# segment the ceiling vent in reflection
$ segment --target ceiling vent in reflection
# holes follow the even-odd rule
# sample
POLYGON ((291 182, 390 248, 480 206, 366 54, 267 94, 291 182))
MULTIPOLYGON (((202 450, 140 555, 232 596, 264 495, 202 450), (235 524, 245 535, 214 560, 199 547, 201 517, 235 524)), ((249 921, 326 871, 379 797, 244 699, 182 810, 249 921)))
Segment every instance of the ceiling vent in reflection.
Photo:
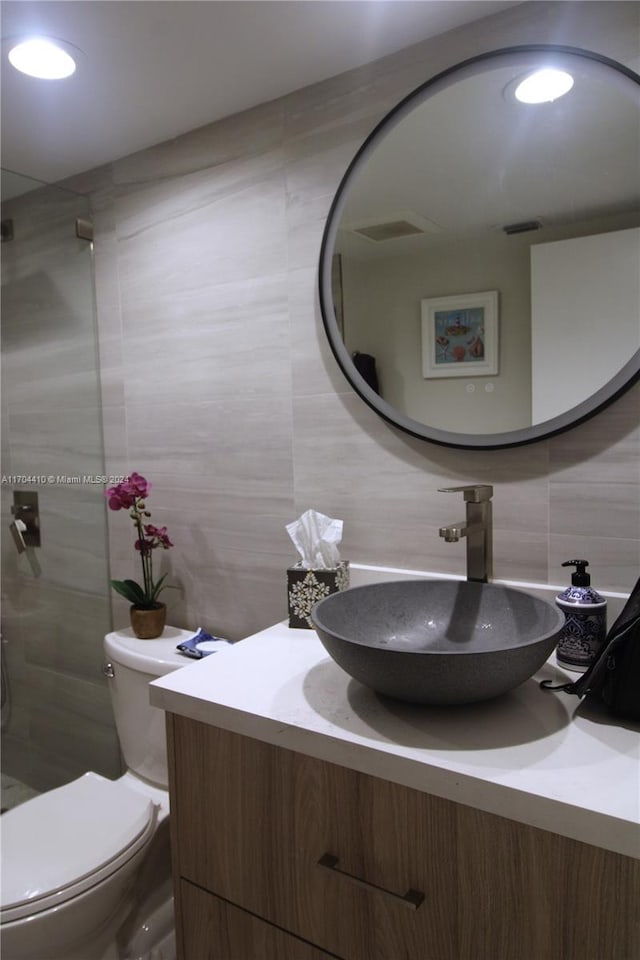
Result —
POLYGON ((380 242, 413 236, 440 232, 441 228, 434 222, 415 214, 402 213, 392 217, 350 226, 351 231, 357 235, 374 242, 380 242))
POLYGON ((542 228, 542 222, 537 219, 536 220, 532 220, 509 224, 501 227, 505 234, 512 235, 538 230, 542 228))

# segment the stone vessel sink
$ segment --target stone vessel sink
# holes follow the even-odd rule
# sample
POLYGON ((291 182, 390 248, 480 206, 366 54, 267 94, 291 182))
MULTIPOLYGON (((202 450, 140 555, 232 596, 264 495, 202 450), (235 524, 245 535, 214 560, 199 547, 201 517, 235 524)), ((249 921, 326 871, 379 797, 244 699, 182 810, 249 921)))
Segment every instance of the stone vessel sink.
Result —
POLYGON ((565 619, 561 611, 549 602, 516 589, 494 584, 440 580, 414 580, 366 585, 330 595, 316 605, 310 617, 320 639, 332 659, 353 678, 377 692, 404 701, 436 705, 466 704, 492 698, 512 689, 532 676, 552 653, 565 619))

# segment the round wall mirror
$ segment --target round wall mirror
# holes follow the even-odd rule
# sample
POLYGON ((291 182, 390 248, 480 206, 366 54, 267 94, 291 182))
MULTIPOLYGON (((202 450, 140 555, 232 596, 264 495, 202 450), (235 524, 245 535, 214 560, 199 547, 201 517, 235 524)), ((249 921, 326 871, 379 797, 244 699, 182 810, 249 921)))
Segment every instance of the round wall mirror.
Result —
POLYGON ((500 448, 532 442, 565 430, 598 412, 640 377, 640 77, 627 67, 585 50, 547 45, 530 45, 483 54, 437 75, 404 99, 373 131, 350 164, 332 204, 323 239, 320 262, 320 298, 325 329, 335 357, 352 386, 380 416, 413 435, 444 445, 467 448, 500 448), (543 71, 545 80, 560 79, 566 88, 530 94, 531 76, 543 71))

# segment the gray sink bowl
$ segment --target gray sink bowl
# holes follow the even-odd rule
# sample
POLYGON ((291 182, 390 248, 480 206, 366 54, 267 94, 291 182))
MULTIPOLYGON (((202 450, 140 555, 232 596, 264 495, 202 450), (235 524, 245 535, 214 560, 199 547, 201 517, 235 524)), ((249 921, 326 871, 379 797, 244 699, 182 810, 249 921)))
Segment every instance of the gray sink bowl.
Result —
POLYGON ((532 676, 552 653, 565 617, 553 604, 516 589, 493 584, 439 580, 416 580, 365 585, 330 595, 317 604, 311 614, 312 625, 331 658, 354 679, 377 692, 404 701, 436 705, 466 704, 492 698, 512 689, 532 676))

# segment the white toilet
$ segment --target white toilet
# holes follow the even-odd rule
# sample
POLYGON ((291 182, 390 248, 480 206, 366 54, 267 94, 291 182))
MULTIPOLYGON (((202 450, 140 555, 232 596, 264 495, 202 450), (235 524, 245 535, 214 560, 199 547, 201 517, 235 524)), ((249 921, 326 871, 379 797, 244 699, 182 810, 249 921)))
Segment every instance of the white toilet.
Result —
POLYGON ((168 627, 160 640, 138 640, 129 629, 105 636, 106 667, 121 750, 128 770, 115 782, 91 771, 65 785, 38 796, 3 814, 1 822, 2 845, 1 874, 0 953, 4 960, 174 960, 173 905, 170 869, 168 781, 164 713, 148 703, 148 682, 190 662, 176 651, 176 645, 193 634, 168 627))

